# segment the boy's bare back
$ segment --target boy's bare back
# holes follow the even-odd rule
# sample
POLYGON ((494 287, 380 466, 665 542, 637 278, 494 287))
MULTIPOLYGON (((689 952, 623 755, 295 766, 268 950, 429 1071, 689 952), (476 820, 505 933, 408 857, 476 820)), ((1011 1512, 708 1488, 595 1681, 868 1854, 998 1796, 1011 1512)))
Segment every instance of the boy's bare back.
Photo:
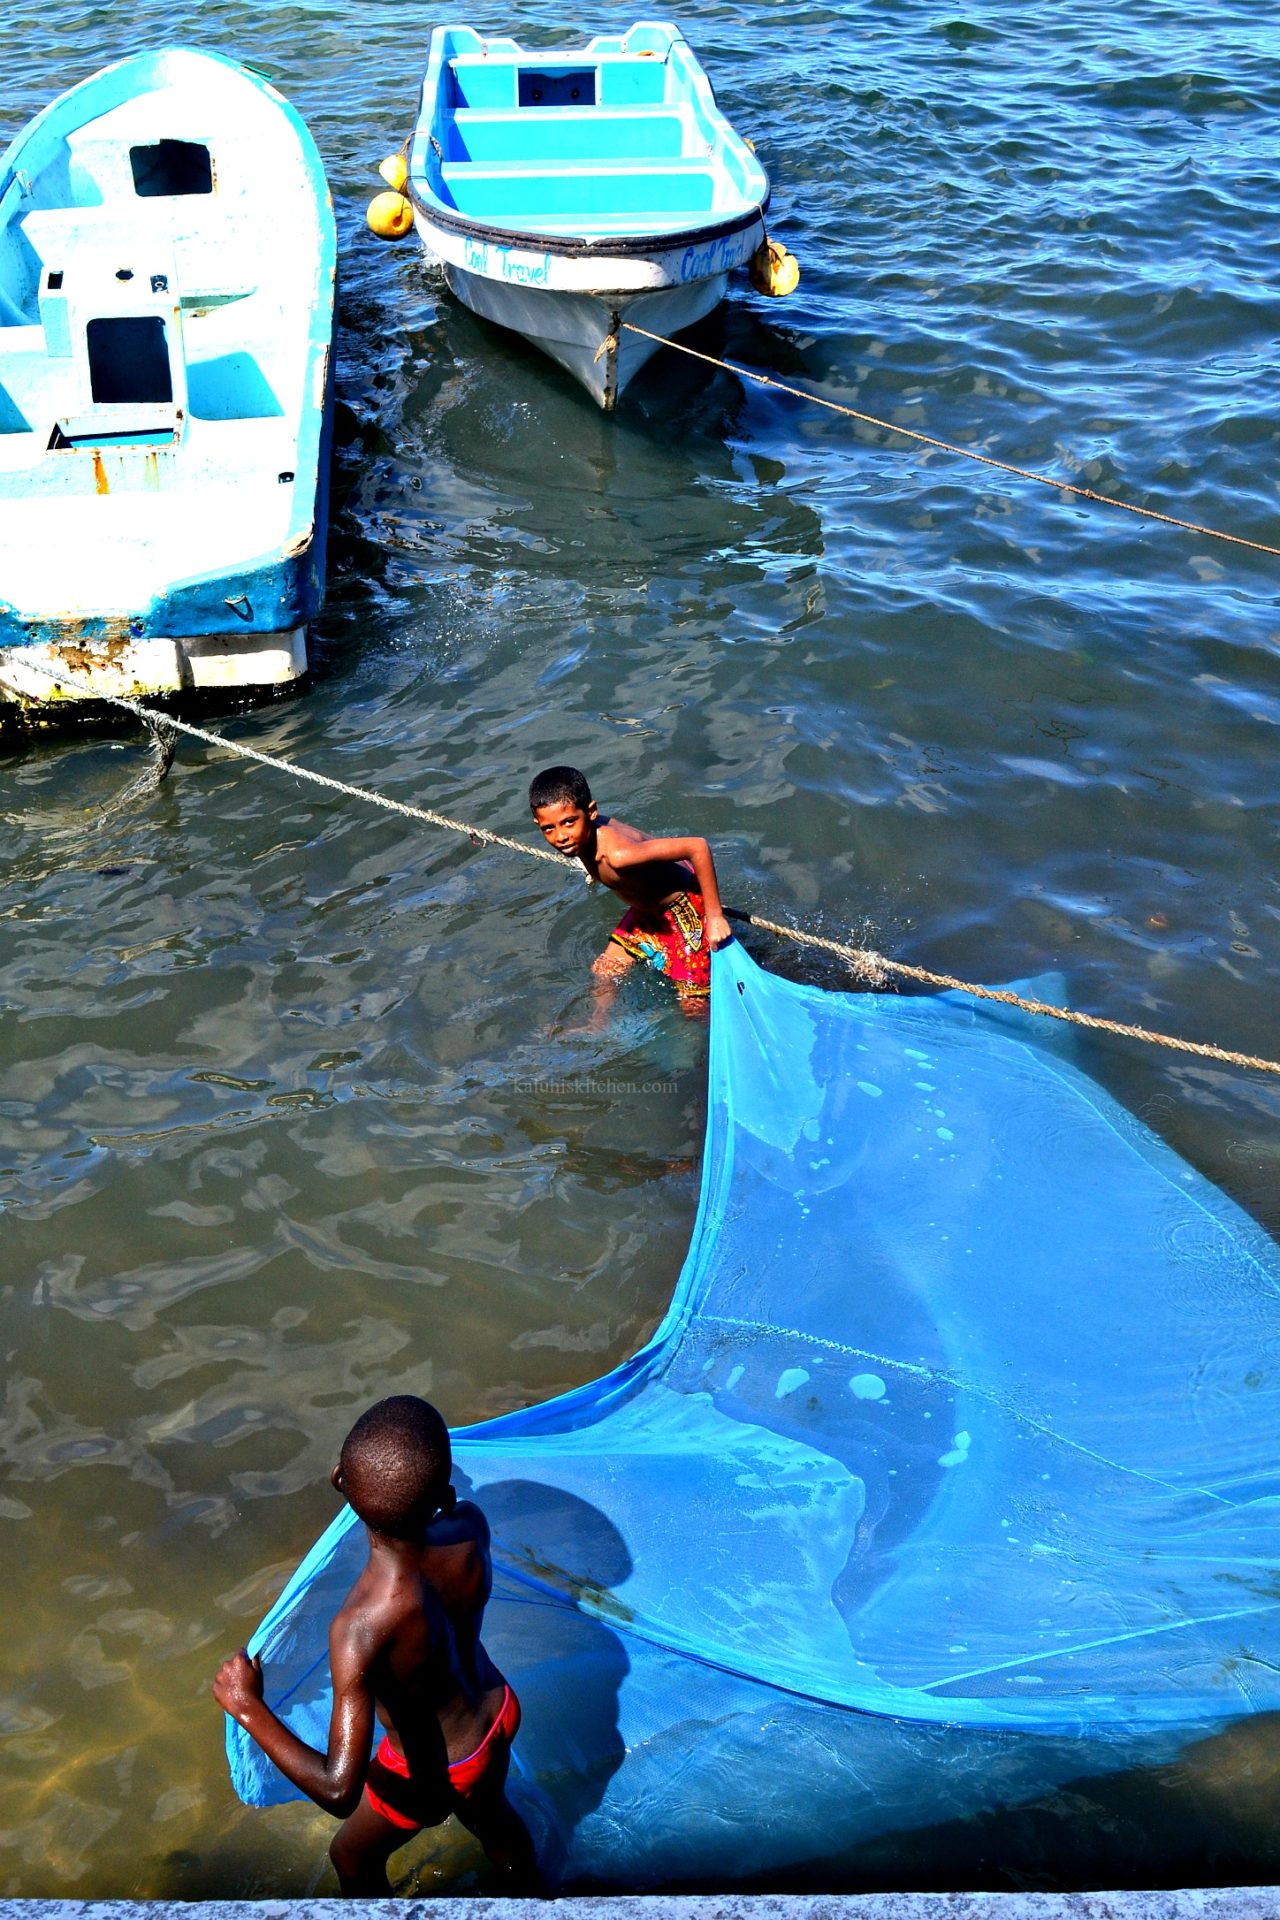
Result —
POLYGON ((360 1672, 374 1696, 374 1710, 396 1748, 429 1765, 456 1761, 480 1745, 494 1716, 490 1693, 502 1691, 503 1679, 484 1652, 480 1632, 488 1583, 472 1527, 468 1541, 457 1527, 457 1543, 423 1545, 410 1560, 402 1555, 386 1566, 373 1552, 330 1629, 330 1656, 336 1693, 340 1693, 340 1673, 360 1672), (436 1583, 438 1571, 459 1603, 457 1629, 449 1599, 436 1583))
POLYGON ((440 1516, 412 1557, 399 1556, 389 1565, 374 1551, 331 1626, 331 1660, 337 1693, 340 1675, 355 1669, 372 1690, 376 1714, 396 1750, 408 1754, 417 1774, 455 1761, 476 1750, 492 1722, 504 1681, 483 1647, 479 1634, 492 1580, 486 1526, 477 1508, 440 1516))
POLYGON ((377 1567, 374 1554, 334 1622, 334 1631, 370 1652, 369 1674, 379 1719, 401 1752, 433 1745, 437 1727, 450 1763, 475 1750, 491 1722, 504 1685, 503 1676, 483 1646, 480 1628, 493 1585, 488 1523, 475 1503, 465 1502, 434 1518, 414 1556, 416 1569, 377 1567))
POLYGON ((480 1637, 484 1612, 492 1593, 492 1565, 489 1524, 481 1509, 471 1501, 459 1502, 450 1513, 441 1513, 427 1530, 422 1561, 423 1569, 449 1618, 463 1674, 473 1687, 489 1688, 501 1679, 484 1649, 480 1637))
POLYGON ((597 816, 593 860, 582 862, 599 882, 607 886, 633 907, 666 906, 677 895, 687 890, 696 879, 692 865, 687 859, 654 858, 652 854, 653 838, 637 828, 610 816, 597 816), (646 848, 646 855, 641 864, 634 861, 634 849, 646 848))

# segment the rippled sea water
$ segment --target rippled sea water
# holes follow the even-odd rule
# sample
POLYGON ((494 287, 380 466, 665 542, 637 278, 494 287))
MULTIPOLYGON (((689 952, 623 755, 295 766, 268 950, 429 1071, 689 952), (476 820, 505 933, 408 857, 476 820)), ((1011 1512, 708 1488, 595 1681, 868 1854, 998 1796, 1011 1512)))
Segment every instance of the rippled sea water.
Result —
MULTIPOLYGON (((333 1509, 325 1475, 350 1419, 385 1392, 425 1391, 458 1423, 547 1397, 620 1361, 662 1314, 694 1216, 706 1039, 649 980, 631 981, 606 1032, 588 1035, 587 964, 609 929, 608 904, 548 868, 468 846, 188 744, 156 796, 107 813, 146 757, 134 735, 102 733, 0 750, 0 1262, 5 1635, 0 1890, 7 1895, 251 1895, 320 1889, 327 1821, 308 1807, 250 1816, 232 1801, 207 1683, 333 1509)), ((661 354, 606 419, 551 365, 458 307, 414 245, 382 249, 362 229, 376 163, 410 127, 427 21, 404 6, 140 0, 133 10, 18 4, 2 20, 5 138, 60 88, 137 47, 185 41, 265 69, 309 120, 327 165, 340 220, 339 439, 328 599, 303 696, 219 721, 229 735, 357 783, 519 833, 529 772, 569 758, 625 818, 712 837, 730 900, 962 976, 998 980, 1058 969, 1078 1007, 1280 1057, 1280 901, 1275 874, 1280 560, 1069 499, 661 354)), ((1280 289, 1274 16, 1254 4, 800 4, 706 4, 680 21, 775 180, 773 228, 801 258, 799 294, 771 304, 739 284, 698 344, 887 420, 1276 546, 1280 289)), ((1280 1734, 1262 1721, 1155 1776, 1113 1782, 920 1840, 913 1869, 868 1858, 852 1885, 1188 1884, 1276 1878, 1280 1734)), ((1087 1040, 1083 1064, 1277 1234, 1278 1083, 1120 1042, 1087 1040)), ((419 1848, 412 1885, 484 1885, 470 1850, 419 1848)), ((564 17, 543 2, 474 19, 546 43, 564 17)), ((838 985, 837 973, 757 940, 767 963, 838 985)), ((575 35, 626 24, 617 13, 572 17, 575 35)))

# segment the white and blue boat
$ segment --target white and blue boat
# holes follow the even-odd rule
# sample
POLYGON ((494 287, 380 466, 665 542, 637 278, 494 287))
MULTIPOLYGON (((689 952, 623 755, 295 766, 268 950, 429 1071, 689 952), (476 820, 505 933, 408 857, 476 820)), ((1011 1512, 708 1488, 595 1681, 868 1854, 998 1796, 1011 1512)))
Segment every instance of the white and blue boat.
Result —
POLYGON ((318 152, 301 118, 262 76, 212 53, 173 48, 123 59, 61 95, 26 127, 0 161, 0 713, 47 716, 51 709, 108 695, 154 698, 188 691, 278 690, 306 670, 306 629, 322 600, 332 406, 331 357, 336 247, 332 204, 318 152))
POLYGON ((718 108, 708 79, 678 28, 668 23, 641 21, 622 34, 599 35, 582 46, 536 51, 456 25, 432 30, 420 111, 411 145, 408 189, 420 238, 441 263, 452 291, 472 310, 527 337, 575 376, 607 411, 659 344, 624 328, 628 322, 664 337, 688 327, 721 302, 729 272, 747 262, 763 241, 769 182, 754 153, 718 108))

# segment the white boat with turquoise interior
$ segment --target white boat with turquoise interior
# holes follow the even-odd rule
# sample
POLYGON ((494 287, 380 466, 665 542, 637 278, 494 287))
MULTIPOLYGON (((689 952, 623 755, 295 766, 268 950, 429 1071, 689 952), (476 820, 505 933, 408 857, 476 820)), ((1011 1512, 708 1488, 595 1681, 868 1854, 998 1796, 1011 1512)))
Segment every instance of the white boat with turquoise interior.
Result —
POLYGON ((51 707, 107 694, 146 697, 192 690, 275 689, 306 669, 305 631, 322 598, 332 400, 330 368, 335 270, 334 214, 321 162, 305 124, 266 79, 215 54, 168 49, 122 60, 62 95, 32 121, 0 161, 0 713, 47 716, 51 707))
POLYGON ((431 32, 420 113, 411 144, 408 185, 417 231, 461 301, 486 318, 521 333, 575 375, 607 410, 658 344, 624 328, 628 321, 664 338, 694 323, 720 303, 730 271, 747 262, 763 241, 770 184, 754 153, 717 107, 709 81, 677 27, 641 21, 622 34, 601 35, 578 47, 530 50, 509 39, 486 39, 468 26, 437 27, 431 32))

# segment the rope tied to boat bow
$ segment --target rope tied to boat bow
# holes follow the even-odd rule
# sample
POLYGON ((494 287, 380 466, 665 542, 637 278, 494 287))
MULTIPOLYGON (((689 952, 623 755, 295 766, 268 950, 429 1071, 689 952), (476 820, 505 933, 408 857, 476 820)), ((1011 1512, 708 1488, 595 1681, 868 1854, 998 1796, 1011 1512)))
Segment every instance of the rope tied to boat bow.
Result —
POLYGON ((900 435, 928 447, 964 458, 1065 493, 1268 555, 1280 556, 1280 548, 1111 496, 1070 481, 1011 463, 881 418, 689 346, 622 319, 620 328, 753 382, 845 416, 888 433, 900 435))

